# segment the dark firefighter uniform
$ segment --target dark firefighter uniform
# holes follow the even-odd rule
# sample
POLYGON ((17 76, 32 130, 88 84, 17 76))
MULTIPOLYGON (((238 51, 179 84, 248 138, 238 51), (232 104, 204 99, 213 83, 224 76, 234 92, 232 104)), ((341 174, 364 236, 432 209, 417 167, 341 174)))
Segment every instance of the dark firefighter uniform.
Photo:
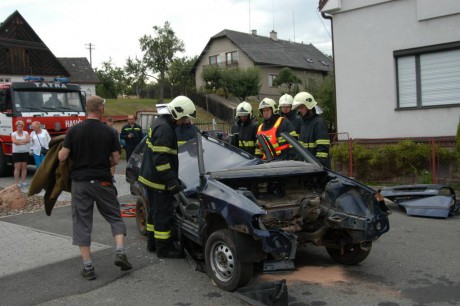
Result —
POLYGON ((196 125, 192 124, 184 124, 182 125, 176 126, 175 131, 177 139, 178 144, 179 146, 183 144, 192 139, 195 139, 196 137, 197 132, 199 132, 199 130, 196 125))
POLYGON ((231 133, 234 134, 238 133, 238 147, 243 150, 253 155, 255 154, 256 146, 256 140, 257 140, 256 136, 259 125, 255 118, 251 118, 244 122, 238 118, 236 122, 232 125, 231 133))
POLYGON ((125 145, 124 146, 126 150, 126 160, 130 160, 129 159, 132 153, 136 147, 141 141, 143 137, 142 129, 141 126, 135 123, 132 127, 130 124, 128 124, 124 125, 121 130, 120 134, 120 138, 125 141, 125 145), (131 138, 127 138, 129 134, 133 134, 131 138))
POLYGON ((311 113, 306 116, 302 117, 303 123, 299 137, 299 142, 306 148, 326 167, 330 169, 331 167, 329 152, 330 144, 329 134, 325 123, 323 118, 319 115, 315 113, 311 113))
POLYGON ((286 114, 282 113, 281 115, 289 120, 293 126, 295 131, 295 135, 293 134, 292 134, 297 140, 300 134, 301 127, 303 124, 302 117, 297 114, 297 111, 293 110, 290 111, 290 112, 286 114))
POLYGON ((148 214, 147 224, 148 238, 154 236, 157 250, 159 257, 162 242, 172 246, 171 237, 171 230, 173 222, 173 194, 179 190, 181 185, 178 176, 178 165, 179 167, 177 138, 175 131, 175 122, 171 115, 162 115, 153 121, 151 128, 149 130, 138 181, 147 188, 148 196, 150 207, 148 214))
MULTIPOLYGON (((270 119, 266 120, 261 124, 260 124, 258 129, 257 134, 263 134, 267 136, 275 150, 277 158, 282 159, 289 159, 290 144, 281 136, 281 133, 286 132, 294 137, 295 133, 294 127, 293 127, 291 122, 280 116, 276 114, 270 117, 270 119)), ((262 147, 260 143, 256 147, 255 154, 258 158, 266 159, 264 152, 262 151, 262 147)))

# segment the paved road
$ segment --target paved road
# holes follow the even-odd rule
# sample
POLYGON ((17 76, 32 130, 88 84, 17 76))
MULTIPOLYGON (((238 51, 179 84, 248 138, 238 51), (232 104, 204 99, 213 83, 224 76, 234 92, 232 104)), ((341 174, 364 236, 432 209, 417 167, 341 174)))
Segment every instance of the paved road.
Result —
MULTIPOLYGON (((43 212, 0 218, 0 257, 2 261, 0 268, 0 296, 2 305, 85 305, 244 305, 241 301, 232 294, 221 290, 213 285, 206 274, 195 271, 186 259, 174 260, 160 260, 145 251, 145 238, 139 235, 133 218, 126 219, 128 229, 127 246, 128 256, 134 267, 132 271, 122 272, 113 265, 114 251, 109 227, 96 212, 93 240, 94 261, 98 278, 93 281, 86 281, 79 276, 81 264, 77 249, 71 245, 71 220, 69 207, 54 208, 50 218, 43 212)), ((323 248, 310 246, 297 252, 296 271, 280 274, 256 274, 250 285, 283 279, 287 280, 289 296, 289 305, 376 305, 383 306, 406 305, 460 305, 460 263, 458 257, 460 253, 460 215, 447 219, 436 219, 409 217, 396 206, 390 205, 393 212, 390 216, 391 230, 374 243, 372 252, 360 266, 340 266, 332 261, 323 248)), ((120 190, 126 190, 120 165, 116 183, 120 190)))

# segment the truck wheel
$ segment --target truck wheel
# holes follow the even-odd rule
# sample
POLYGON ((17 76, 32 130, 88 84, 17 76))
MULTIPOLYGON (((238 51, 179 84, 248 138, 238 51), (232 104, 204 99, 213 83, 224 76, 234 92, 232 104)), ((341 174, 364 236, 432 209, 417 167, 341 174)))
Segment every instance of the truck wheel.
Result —
POLYGON ((146 230, 148 212, 147 201, 143 196, 139 196, 137 199, 136 204, 136 222, 137 228, 140 234, 146 236, 147 234, 147 228, 146 230))
POLYGON ((356 244, 345 246, 342 253, 341 249, 335 248, 326 248, 328 253, 333 260, 341 264, 346 265, 356 265, 365 260, 369 254, 371 250, 372 246, 372 242, 368 242, 365 249, 361 248, 360 244, 356 244))
POLYGON ((8 158, 4 155, 3 151, 0 147, 0 177, 4 177, 11 176, 12 174, 12 166, 7 163, 8 158))
POLYGON ((248 283, 253 274, 253 263, 241 263, 236 256, 236 249, 235 244, 231 230, 227 229, 221 229, 211 234, 206 243, 205 249, 206 267, 208 273, 216 284, 222 289, 228 291, 232 291, 248 283))

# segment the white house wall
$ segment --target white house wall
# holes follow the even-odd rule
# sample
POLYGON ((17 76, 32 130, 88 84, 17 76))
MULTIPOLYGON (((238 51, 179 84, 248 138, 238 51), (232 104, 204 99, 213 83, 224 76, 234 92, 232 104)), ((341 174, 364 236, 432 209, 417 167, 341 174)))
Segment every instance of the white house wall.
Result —
MULTIPOLYGON (((427 12, 425 0, 372 1, 372 5, 359 9, 363 1, 353 0, 332 1, 342 7, 337 11, 331 10, 334 22, 334 50, 336 74, 337 114, 338 128, 339 132, 348 132, 351 138, 380 138, 450 136, 455 136, 460 115, 460 106, 440 108, 409 110, 396 110, 397 102, 397 93, 394 51, 460 41, 460 14, 446 15, 445 9, 440 13, 443 17, 426 19, 427 12), (424 20, 419 21, 419 17, 423 12, 424 20)), ((448 12, 457 12, 457 1, 441 0, 440 5, 452 5, 448 12)), ((438 5, 438 1, 429 1, 433 6, 438 5)))

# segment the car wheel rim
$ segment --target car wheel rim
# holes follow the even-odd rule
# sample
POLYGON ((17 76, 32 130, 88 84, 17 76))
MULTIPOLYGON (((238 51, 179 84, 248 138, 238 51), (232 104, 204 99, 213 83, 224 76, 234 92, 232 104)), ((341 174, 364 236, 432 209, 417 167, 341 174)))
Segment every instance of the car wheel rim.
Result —
POLYGON ((215 273, 215 275, 219 280, 223 282, 227 282, 233 278, 234 272, 234 257, 232 252, 228 246, 222 243, 216 243, 212 249, 211 257, 212 255, 211 264, 212 268, 215 273))

